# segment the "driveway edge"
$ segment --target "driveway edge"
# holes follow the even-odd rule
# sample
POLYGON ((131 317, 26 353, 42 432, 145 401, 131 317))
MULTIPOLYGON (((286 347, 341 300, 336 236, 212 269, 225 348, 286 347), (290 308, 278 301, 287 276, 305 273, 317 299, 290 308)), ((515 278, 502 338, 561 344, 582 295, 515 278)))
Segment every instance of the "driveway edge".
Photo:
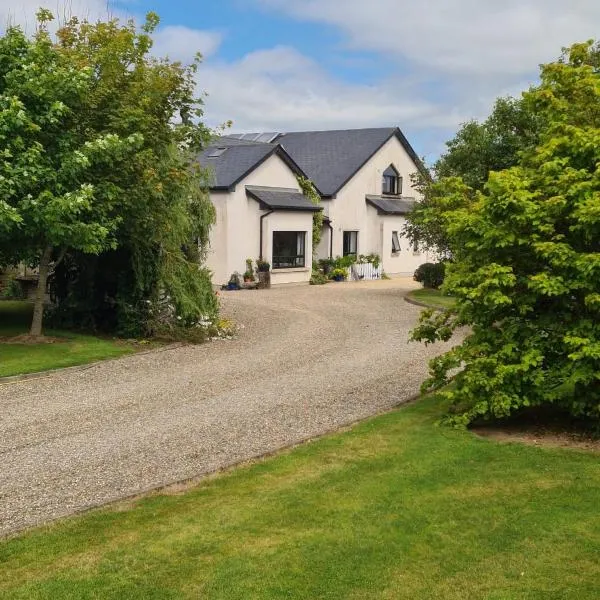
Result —
POLYGON ((187 344, 183 342, 177 342, 157 348, 136 352, 131 354, 118 357, 94 361, 94 362, 71 366, 24 374, 10 376, 0 377, 0 385, 47 377, 57 373, 64 373, 82 371, 95 367, 101 364, 105 364, 121 360, 128 357, 135 356, 139 356, 156 353, 179 348, 187 344))
POLYGON ((233 462, 225 466, 200 473, 194 476, 149 487, 134 493, 118 497, 102 502, 92 503, 68 514, 4 534, 0 534, 0 541, 6 541, 33 531, 51 527, 56 524, 93 511, 116 506, 120 503, 141 499, 155 495, 168 494, 171 489, 184 487, 183 491, 178 489, 176 493, 184 493, 200 484, 206 479, 223 474, 245 465, 250 465, 277 455, 284 451, 288 451, 324 437, 349 430, 359 424, 392 412, 406 405, 414 403, 424 396, 420 393, 416 393, 387 408, 367 416, 356 419, 324 431, 316 435, 308 436, 304 438, 257 455, 233 462))

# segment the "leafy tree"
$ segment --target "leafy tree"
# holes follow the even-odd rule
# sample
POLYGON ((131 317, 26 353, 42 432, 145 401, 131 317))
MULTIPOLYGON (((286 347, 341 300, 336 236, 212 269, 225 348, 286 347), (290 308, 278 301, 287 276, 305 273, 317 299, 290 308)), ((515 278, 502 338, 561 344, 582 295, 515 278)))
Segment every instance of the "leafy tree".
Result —
POLYGON ((590 43, 573 45, 558 62, 542 66, 540 86, 525 93, 523 102, 541 123, 538 147, 523 151, 518 166, 491 173, 483 190, 474 190, 456 178, 446 201, 449 208, 442 216, 455 260, 448 267, 444 290, 458 298, 456 312, 425 314, 412 337, 428 342, 448 340, 458 327, 470 325, 470 331, 463 343, 431 362, 431 376, 423 389, 440 389, 448 383, 455 368, 459 370, 450 389, 442 392, 454 401, 453 424, 464 425, 478 418, 505 417, 525 407, 553 403, 576 415, 596 419, 600 418, 600 126, 600 73, 597 48, 590 43), (469 205, 460 207, 462 197, 470 197, 469 205))
POLYGON ((445 202, 448 186, 453 187, 452 178, 459 178, 472 190, 481 190, 487 181, 490 172, 502 170, 516 165, 522 152, 535 147, 538 138, 539 118, 523 100, 508 97, 498 99, 490 116, 481 123, 474 120, 462 125, 454 138, 447 143, 447 150, 433 166, 433 178, 421 173, 416 173, 414 182, 423 199, 409 216, 405 234, 414 241, 418 241, 421 246, 445 255, 451 255, 445 224, 442 218, 443 210, 440 204, 445 202))
POLYGON ((19 247, 19 257, 40 263, 40 279, 32 335, 41 333, 41 308, 48 270, 57 267, 55 291, 65 314, 71 309, 93 323, 99 310, 116 312, 119 319, 134 319, 139 334, 150 318, 148 308, 162 293, 169 297, 175 312, 185 323, 196 322, 201 315, 217 312, 208 272, 198 267, 215 213, 208 196, 205 174, 196 163, 197 152, 211 136, 201 122, 201 102, 194 96, 196 62, 189 66, 150 57, 151 35, 159 20, 151 12, 140 32, 132 21, 122 24, 117 21, 90 23, 71 18, 52 41, 44 26, 52 15, 42 10, 37 34, 29 41, 18 28, 10 28, 2 40, 3 102, 19 99, 12 122, 5 110, 5 139, 11 143, 4 181, 15 182, 7 204, 17 209, 21 221, 1 243, 5 257, 19 247), (111 269, 112 288, 102 286, 110 279, 101 269, 111 269))
POLYGON ((110 165, 141 145, 141 136, 96 135, 83 138, 75 132, 78 114, 92 85, 92 71, 87 68, 79 68, 55 50, 45 26, 51 16, 45 11, 40 11, 40 25, 33 39, 29 41, 18 28, 10 28, 0 42, 0 137, 3 159, 0 165, 0 193, 3 199, 4 213, 12 217, 13 224, 2 237, 3 255, 35 260, 39 266, 39 282, 30 334, 35 337, 41 335, 43 303, 50 264, 58 251, 59 259, 69 247, 86 252, 97 253, 115 244, 114 234, 119 218, 110 212, 110 203, 101 203, 98 192, 88 179, 90 171, 102 165, 110 165))

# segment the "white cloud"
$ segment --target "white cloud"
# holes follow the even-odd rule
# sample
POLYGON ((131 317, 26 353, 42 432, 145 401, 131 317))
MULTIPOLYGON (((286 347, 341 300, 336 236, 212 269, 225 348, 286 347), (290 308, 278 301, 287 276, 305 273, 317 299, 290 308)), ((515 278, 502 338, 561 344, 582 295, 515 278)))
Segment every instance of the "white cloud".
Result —
POLYGON ((194 29, 184 26, 176 26, 167 26, 159 29, 153 36, 154 41, 153 52, 156 56, 168 57, 172 60, 176 60, 184 62, 191 60, 198 51, 206 58, 214 54, 218 49, 222 40, 222 36, 219 32, 194 29))
POLYGON ((199 88, 208 92, 206 103, 207 119, 214 125, 233 118, 235 131, 261 130, 268 131, 372 126, 408 123, 436 127, 452 127, 465 118, 455 112, 426 100, 406 80, 400 88, 395 82, 374 86, 345 83, 334 79, 312 60, 290 47, 277 47, 272 49, 253 52, 234 63, 210 62, 200 68, 198 75, 199 88))
POLYGON ((484 75, 497 74, 524 75, 535 71, 538 64, 556 58, 562 46, 597 36, 600 19, 600 3, 596 0, 508 0, 419 0, 291 0, 254 0, 260 4, 303 19, 327 23, 338 27, 347 34, 349 45, 354 48, 379 52, 392 57, 399 57, 447 73, 484 75))

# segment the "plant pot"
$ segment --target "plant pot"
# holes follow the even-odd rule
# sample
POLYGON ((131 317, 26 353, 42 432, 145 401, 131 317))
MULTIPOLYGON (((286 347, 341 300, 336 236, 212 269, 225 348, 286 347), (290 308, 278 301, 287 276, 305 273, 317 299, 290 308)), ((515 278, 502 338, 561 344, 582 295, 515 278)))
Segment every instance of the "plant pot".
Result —
POLYGON ((342 276, 337 275, 333 277, 333 280, 338 282, 343 281, 346 279, 342 276))
POLYGON ((268 270, 267 272, 263 271, 258 271, 257 275, 258 279, 258 283, 257 285, 258 289, 269 289, 271 286, 271 274, 268 270))

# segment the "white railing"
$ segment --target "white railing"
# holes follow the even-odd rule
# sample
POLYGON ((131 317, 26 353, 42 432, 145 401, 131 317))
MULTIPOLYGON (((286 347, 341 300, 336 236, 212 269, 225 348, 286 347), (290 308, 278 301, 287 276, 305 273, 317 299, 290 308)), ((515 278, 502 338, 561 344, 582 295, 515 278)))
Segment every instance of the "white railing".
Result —
POLYGON ((372 280, 381 279, 382 273, 382 268, 381 263, 377 268, 371 263, 357 263, 349 266, 349 275, 348 279, 356 281, 359 280, 372 280))

